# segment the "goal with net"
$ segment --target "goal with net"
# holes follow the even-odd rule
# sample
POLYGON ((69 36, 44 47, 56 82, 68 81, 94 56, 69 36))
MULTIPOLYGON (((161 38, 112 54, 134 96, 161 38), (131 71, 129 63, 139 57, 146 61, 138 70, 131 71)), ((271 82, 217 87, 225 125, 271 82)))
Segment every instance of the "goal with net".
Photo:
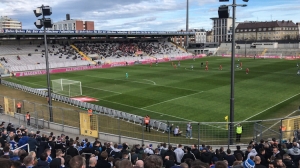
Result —
POLYGON ((81 81, 70 80, 66 79, 55 79, 57 80, 52 80, 52 88, 53 92, 59 94, 71 97, 79 96, 82 95, 82 88, 81 81))

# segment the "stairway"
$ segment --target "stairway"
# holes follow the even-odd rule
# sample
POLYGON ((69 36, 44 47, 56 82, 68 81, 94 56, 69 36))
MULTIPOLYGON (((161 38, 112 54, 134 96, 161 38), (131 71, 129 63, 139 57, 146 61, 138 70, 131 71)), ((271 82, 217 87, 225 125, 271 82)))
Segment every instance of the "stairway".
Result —
POLYGON ((268 49, 264 49, 264 50, 261 55, 264 56, 268 49))
POLYGON ((96 62, 92 60, 92 59, 82 52, 75 46, 74 45, 70 45, 72 48, 76 50, 79 54, 85 58, 85 60, 87 60, 93 62, 93 64, 98 64, 96 62))

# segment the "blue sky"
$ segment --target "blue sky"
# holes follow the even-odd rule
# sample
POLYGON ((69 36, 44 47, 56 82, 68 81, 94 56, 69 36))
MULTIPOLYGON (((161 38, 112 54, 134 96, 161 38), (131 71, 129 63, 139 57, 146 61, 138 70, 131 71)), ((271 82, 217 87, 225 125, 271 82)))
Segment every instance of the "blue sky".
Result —
MULTIPOLYGON (((36 19, 32 11, 38 6, 42 4, 51 6, 53 13, 51 17, 54 22, 64 20, 66 12, 70 14, 72 19, 90 20, 95 21, 95 29, 100 30, 122 30, 169 31, 176 31, 181 29, 185 29, 186 0, 84 0, 28 0, 0 0, 0 15, 10 17, 21 21, 24 29, 35 29, 33 23, 36 19)), ((300 22, 300 0, 250 0, 245 8, 237 7, 237 21, 261 21, 280 20, 291 20, 295 22, 300 22)), ((217 10, 220 5, 230 3, 220 3, 219 0, 190 0, 190 10, 189 14, 190 28, 198 28, 211 29, 212 25, 210 18, 218 16, 217 10)), ((243 0, 236 0, 238 4, 244 4, 243 0)))

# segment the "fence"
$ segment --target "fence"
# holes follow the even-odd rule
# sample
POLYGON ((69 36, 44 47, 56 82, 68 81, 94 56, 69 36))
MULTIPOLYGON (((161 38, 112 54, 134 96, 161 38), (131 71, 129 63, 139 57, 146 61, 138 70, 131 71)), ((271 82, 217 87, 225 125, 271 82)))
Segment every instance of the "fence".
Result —
MULTIPOLYGON (((53 94, 53 98, 57 101, 61 101, 71 105, 70 108, 52 107, 53 111, 53 122, 50 122, 48 107, 46 104, 41 104, 25 100, 20 100, 5 96, 0 95, 0 105, 2 105, 6 114, 19 119, 19 121, 25 122, 25 116, 26 112, 30 112, 31 116, 31 126, 38 130, 45 128, 55 129, 64 132, 68 132, 72 131, 79 134, 77 130, 80 128, 79 113, 87 111, 82 106, 93 109, 95 114, 98 118, 98 128, 100 136, 113 135, 115 140, 121 143, 123 138, 139 140, 142 144, 146 141, 165 142, 172 144, 194 144, 198 145, 203 144, 215 145, 238 144, 247 144, 252 140, 258 141, 261 139, 275 138, 279 140, 291 140, 298 137, 298 127, 296 124, 300 120, 298 116, 283 119, 279 119, 252 121, 247 121, 231 123, 223 122, 191 122, 191 136, 186 137, 186 128, 188 123, 185 121, 163 121, 152 119, 150 123, 151 132, 146 132, 143 122, 143 117, 103 107, 77 101, 58 95, 53 94), (240 122, 243 128, 240 140, 236 138, 236 125, 240 122), (16 105, 19 101, 22 104, 20 114, 16 113, 17 111, 16 105), (181 135, 175 137, 173 134, 175 128, 178 128, 181 135), (231 124, 233 127, 231 138, 228 128, 231 124), (55 127, 52 123, 56 123, 55 127)), ((4 84, 40 96, 45 97, 47 93, 43 91, 4 81, 4 84)), ((295 111, 295 116, 300 111, 295 111)))

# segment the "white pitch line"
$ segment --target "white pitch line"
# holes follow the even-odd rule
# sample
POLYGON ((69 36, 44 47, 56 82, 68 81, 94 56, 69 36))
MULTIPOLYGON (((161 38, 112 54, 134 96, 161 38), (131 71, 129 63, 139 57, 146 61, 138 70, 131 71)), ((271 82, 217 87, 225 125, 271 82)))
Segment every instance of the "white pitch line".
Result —
POLYGON ((100 98, 98 99, 104 101, 117 104, 133 108, 138 109, 144 110, 147 111, 158 114, 171 117, 187 121, 194 122, 196 121, 192 121, 184 118, 178 117, 171 115, 166 114, 154 111, 146 109, 140 108, 133 106, 128 105, 116 102, 107 100, 100 98))
POLYGON ((143 109, 154 106, 168 102, 179 99, 190 96, 202 93, 203 91, 200 92, 191 94, 179 97, 171 99, 157 103, 147 106, 140 108, 143 109))
POLYGON ((243 122, 246 121, 262 113, 278 105, 285 102, 286 101, 287 101, 293 98, 294 97, 299 95, 300 93, 297 94, 292 96, 274 105, 256 114, 247 118, 241 122, 243 122))
POLYGON ((99 90, 100 90, 104 91, 118 94, 122 94, 122 93, 108 90, 96 88, 84 86, 81 87, 92 89, 99 90))
MULTIPOLYGON (((264 133, 269 130, 269 129, 273 127, 280 122, 282 121, 280 119, 279 121, 270 126, 269 128, 262 132, 263 133, 264 133)), ((297 112, 299 111, 297 110, 294 111, 288 115, 283 118, 283 119, 288 117, 297 112)), ((259 133, 258 135, 260 135, 259 133)))
POLYGON ((151 80, 143 79, 143 80, 151 82, 155 85, 157 84, 155 82, 151 80))
MULTIPOLYGON (((146 82, 133 81, 121 79, 107 78, 95 76, 88 75, 84 75, 86 76, 96 78, 105 79, 116 80, 130 82, 135 83, 139 83, 144 84, 151 85, 153 84, 145 83, 146 82)), ((197 92, 199 92, 199 90, 195 90, 184 88, 180 88, 171 86, 159 85, 158 84, 155 86, 160 86, 164 87, 177 89, 186 90, 197 92)))

